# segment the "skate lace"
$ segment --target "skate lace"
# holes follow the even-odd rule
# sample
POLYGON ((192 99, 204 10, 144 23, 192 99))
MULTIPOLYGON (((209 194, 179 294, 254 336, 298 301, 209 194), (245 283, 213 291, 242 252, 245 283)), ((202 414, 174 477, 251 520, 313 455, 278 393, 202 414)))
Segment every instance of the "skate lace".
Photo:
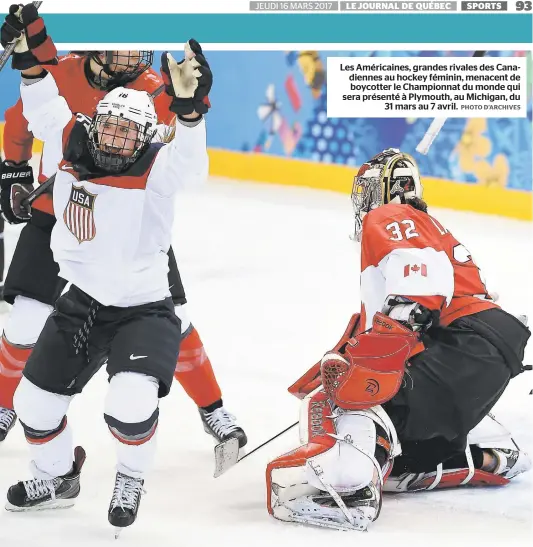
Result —
POLYGON ((61 480, 62 479, 58 478, 46 480, 36 479, 25 481, 23 483, 25 489, 29 500, 35 500, 51 495, 51 499, 55 499, 56 488, 59 486, 61 480))
POLYGON ((217 409, 210 413, 206 414, 206 420, 208 424, 214 431, 218 435, 225 435, 234 432, 240 428, 235 424, 235 416, 231 415, 222 407, 217 409))
POLYGON ((137 504, 139 496, 142 492, 144 492, 141 481, 118 473, 116 480, 115 486, 111 502, 111 509, 119 507, 123 510, 129 509, 134 510, 137 504))
POLYGON ((0 408, 0 428, 6 431, 10 428, 12 423, 16 416, 15 411, 4 408, 0 408))

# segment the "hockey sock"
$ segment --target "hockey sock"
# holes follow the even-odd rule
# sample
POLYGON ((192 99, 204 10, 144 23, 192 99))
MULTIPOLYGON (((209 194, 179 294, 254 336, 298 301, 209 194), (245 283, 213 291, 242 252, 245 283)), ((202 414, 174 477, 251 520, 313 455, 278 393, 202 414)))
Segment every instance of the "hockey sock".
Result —
POLYGON ((2 335, 0 342, 0 407, 6 408, 12 410, 13 408, 13 396, 19 384, 22 377, 22 372, 27 361, 33 349, 33 346, 21 348, 13 345, 2 335))
POLYGON ((221 399, 221 391, 212 368, 209 358, 206 353, 202 342, 196 329, 192 325, 190 330, 181 341, 179 357, 174 375, 189 396, 195 402, 198 407, 204 408, 218 403, 221 399))
POLYGON ((213 404, 203 407, 200 408, 207 413, 211 413, 215 411, 217 409, 222 407, 223 405, 222 399, 218 399, 220 400, 214 402, 213 404))

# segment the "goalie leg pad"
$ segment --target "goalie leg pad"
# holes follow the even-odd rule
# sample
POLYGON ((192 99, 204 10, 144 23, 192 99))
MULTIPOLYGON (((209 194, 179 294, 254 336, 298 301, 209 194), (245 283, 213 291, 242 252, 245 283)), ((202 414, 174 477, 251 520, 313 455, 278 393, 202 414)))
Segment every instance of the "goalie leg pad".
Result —
POLYGON ((308 412, 308 438, 306 444, 274 460, 267 466, 267 502, 269 514, 280 520, 342 529, 365 530, 371 522, 377 519, 381 506, 381 489, 384 476, 390 471, 393 454, 397 453, 399 449, 395 432, 389 429, 392 425, 381 408, 358 411, 317 412, 317 403, 329 403, 324 393, 319 392, 306 401, 308 412))
POLYGON ((457 465, 456 458, 439 465, 435 471, 424 473, 414 473, 406 472, 396 476, 391 476, 384 486, 384 490, 388 492, 412 492, 464 486, 476 487, 483 486, 502 486, 508 484, 512 478, 531 469, 531 460, 527 453, 520 449, 504 426, 498 422, 492 414, 488 414, 468 435, 468 443, 465 453, 466 466, 457 465), (496 468, 492 471, 482 470, 484 450, 493 455, 497 461, 496 468))
POLYGON ((493 453, 498 460, 498 464, 494 474, 505 478, 510 479, 531 469, 532 465, 531 457, 519 447, 508 430, 497 420, 493 414, 489 413, 468 435, 468 443, 493 453))

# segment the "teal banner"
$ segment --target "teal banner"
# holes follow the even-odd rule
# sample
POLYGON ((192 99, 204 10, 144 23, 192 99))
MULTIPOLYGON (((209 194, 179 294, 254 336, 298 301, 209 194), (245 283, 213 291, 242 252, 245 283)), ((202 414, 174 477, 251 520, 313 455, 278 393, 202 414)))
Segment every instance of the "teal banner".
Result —
POLYGON ((336 14, 283 14, 275 13, 225 14, 45 14, 48 31, 56 43, 151 43, 155 44, 184 42, 192 37, 201 42, 237 44, 242 43, 366 43, 370 44, 439 43, 531 43, 533 39, 533 16, 529 14, 494 14, 489 13, 467 14, 422 14, 418 13, 404 14, 375 13, 371 14, 340 13, 336 14))

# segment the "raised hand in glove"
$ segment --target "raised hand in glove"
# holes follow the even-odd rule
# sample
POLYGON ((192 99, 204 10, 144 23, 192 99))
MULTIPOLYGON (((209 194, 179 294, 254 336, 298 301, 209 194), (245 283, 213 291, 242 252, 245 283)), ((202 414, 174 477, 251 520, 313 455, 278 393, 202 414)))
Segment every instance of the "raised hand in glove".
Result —
POLYGON ((28 222, 31 217, 31 208, 22 203, 33 189, 33 184, 34 180, 32 167, 25 162, 19 163, 5 161, 0 164, 0 203, 2 215, 7 222, 11 224, 18 224, 28 222))
POLYGON ((210 106, 208 95, 212 86, 213 78, 209 65, 203 55, 201 46, 197 41, 190 39, 185 46, 185 57, 179 64, 169 52, 163 52, 161 59, 161 70, 167 94, 172 97, 171 111, 181 116, 193 114, 206 114, 210 106))
POLYGON ((57 50, 52 40, 47 34, 43 19, 39 15, 34 4, 30 3, 26 5, 12 4, 7 15, 0 29, 0 43, 5 49, 8 44, 16 43, 12 58, 12 68, 18 70, 26 70, 39 65, 54 65, 58 64, 57 55, 57 50))

